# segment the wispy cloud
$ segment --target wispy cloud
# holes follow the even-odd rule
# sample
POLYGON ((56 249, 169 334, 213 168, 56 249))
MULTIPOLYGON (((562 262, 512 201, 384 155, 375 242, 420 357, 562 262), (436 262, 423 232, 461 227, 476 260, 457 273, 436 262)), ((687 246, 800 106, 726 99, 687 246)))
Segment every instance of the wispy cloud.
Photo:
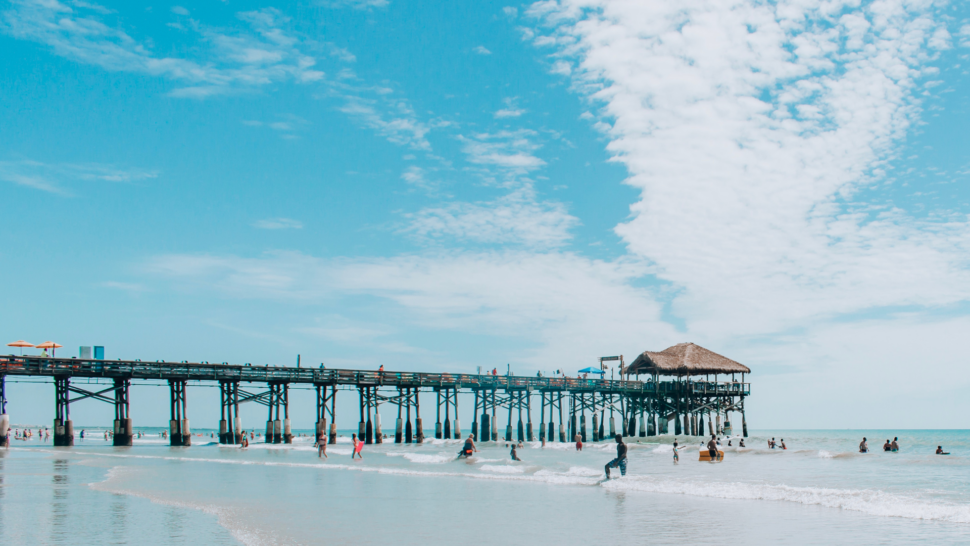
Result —
POLYGON ((660 319, 661 307, 648 289, 633 287, 630 281, 644 273, 643 265, 633 261, 608 262, 591 260, 567 253, 503 252, 445 254, 388 258, 327 260, 292 252, 276 252, 256 258, 203 255, 167 255, 155 257, 143 266, 148 273, 166 278, 189 289, 216 291, 230 297, 323 303, 348 295, 365 294, 384 299, 391 307, 406 311, 409 322, 419 327, 526 339, 537 347, 523 352, 520 358, 542 367, 550 361, 576 362, 576 354, 605 354, 648 333, 658 346, 681 339, 679 334, 660 319))
POLYGON ((56 194, 67 196, 74 193, 72 189, 78 181, 98 181, 120 183, 130 183, 157 178, 158 171, 139 169, 126 169, 111 165, 92 163, 67 163, 53 164, 30 160, 19 160, 15 161, 0 161, 0 180, 56 194))
POLYGON ((472 50, 476 53, 482 55, 490 55, 493 53, 492 52, 483 46, 477 46, 472 50))
POLYGON ((282 229, 302 229, 303 225, 301 221, 287 218, 273 218, 269 219, 265 219, 254 222, 253 227, 261 229, 277 230, 282 229))
MULTIPOLYGON (((316 59, 300 50, 301 39, 287 30, 288 18, 273 8, 239 13, 237 17, 249 27, 233 31, 207 27, 195 21, 190 28, 199 36, 201 48, 205 48, 205 62, 198 62, 185 58, 159 56, 154 53, 149 44, 136 40, 116 21, 108 21, 104 11, 77 4, 67 5, 54 0, 14 0, 0 16, 0 30, 11 36, 48 45, 55 54, 83 63, 99 66, 108 70, 134 72, 164 77, 177 82, 179 86, 170 93, 177 97, 202 98, 212 95, 256 89, 273 82, 288 81, 302 83, 320 80, 324 73, 315 69, 316 59)), ((188 10, 176 7, 175 13, 188 10)))
POLYGON ((364 125, 375 131, 392 143, 423 151, 431 151, 431 145, 426 136, 430 130, 429 125, 418 117, 413 108, 407 100, 396 96, 393 90, 386 86, 371 86, 363 84, 353 71, 344 68, 339 78, 330 83, 330 96, 335 96, 344 101, 340 111, 358 120, 364 125))
POLYGON ((535 142, 536 132, 528 129, 519 129, 514 131, 506 130, 489 133, 480 133, 468 136, 458 136, 459 140, 463 143, 463 151, 471 163, 491 167, 496 167, 504 171, 515 174, 527 173, 543 166, 545 162, 533 153, 541 147, 535 142))
POLYGON ((375 8, 382 8, 389 5, 389 0, 322 0, 321 3, 327 6, 335 8, 350 8, 364 10, 375 8))
POLYGON ((497 118, 511 118, 518 117, 526 113, 526 110, 522 109, 516 107, 516 100, 513 98, 507 98, 504 100, 506 107, 495 112, 494 117, 497 118))
POLYGON ((254 127, 264 127, 272 130, 279 134, 280 137, 286 139, 293 139, 297 138, 297 133, 310 125, 310 122, 298 116, 290 114, 286 114, 281 116, 275 121, 243 120, 243 125, 254 127))
POLYGON ((409 216, 410 225, 403 231, 425 241, 452 240, 503 245, 520 245, 531 248, 548 249, 563 246, 571 237, 569 231, 579 223, 577 219, 567 213, 565 206, 557 202, 537 202, 531 189, 522 188, 491 202, 464 203, 460 202, 424 209, 418 213, 409 216))

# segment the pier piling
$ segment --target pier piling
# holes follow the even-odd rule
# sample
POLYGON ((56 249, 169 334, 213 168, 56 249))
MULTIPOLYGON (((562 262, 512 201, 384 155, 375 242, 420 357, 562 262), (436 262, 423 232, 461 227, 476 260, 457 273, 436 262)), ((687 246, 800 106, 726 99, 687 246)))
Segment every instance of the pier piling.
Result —
POLYGON ((9 447, 9 417, 6 411, 6 409, 5 375, 0 374, 0 447, 9 447))
POLYGON ((55 377, 55 400, 56 408, 54 424, 54 431, 53 446, 74 446, 73 424, 70 419, 69 398, 69 387, 70 379, 66 376, 55 377))

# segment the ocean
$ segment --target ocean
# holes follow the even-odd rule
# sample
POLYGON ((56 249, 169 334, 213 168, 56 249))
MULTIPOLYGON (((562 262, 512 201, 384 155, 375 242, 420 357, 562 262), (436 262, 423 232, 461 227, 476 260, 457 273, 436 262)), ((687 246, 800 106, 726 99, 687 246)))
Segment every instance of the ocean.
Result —
POLYGON ((505 442, 482 443, 472 460, 455 460, 462 441, 426 439, 425 444, 364 446, 363 460, 352 461, 348 430, 328 450, 329 459, 319 460, 310 438, 296 438, 291 446, 253 442, 248 449, 217 445, 205 429, 190 448, 172 448, 151 428, 128 449, 108 446, 100 429, 86 428, 87 438, 72 448, 57 448, 35 438, 0 450, 0 544, 219 544, 244 545, 325 544, 584 544, 783 543, 794 544, 970 544, 970 431, 935 430, 867 431, 754 431, 741 449, 737 437, 721 440, 726 459, 715 464, 697 461, 701 439, 678 436, 682 449, 679 464, 672 462, 672 436, 629 439, 628 475, 604 482, 603 466, 616 454, 614 442, 587 443, 579 453, 572 444, 531 442, 519 449, 520 462, 511 461, 505 442), (884 454, 880 446, 898 435, 901 451, 884 454), (767 449, 768 438, 784 439, 788 449, 767 449), (863 435, 869 438, 870 454, 857 453, 863 435), (934 455, 939 444, 952 455, 934 455))

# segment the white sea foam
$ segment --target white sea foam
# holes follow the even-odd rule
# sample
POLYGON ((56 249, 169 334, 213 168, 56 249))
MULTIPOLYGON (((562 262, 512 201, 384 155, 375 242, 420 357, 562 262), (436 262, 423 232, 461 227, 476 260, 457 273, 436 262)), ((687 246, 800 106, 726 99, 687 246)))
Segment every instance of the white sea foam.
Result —
POLYGON ((520 474, 524 473, 524 468, 519 466, 503 465, 492 465, 486 464, 479 468, 483 471, 496 473, 501 474, 520 474))
POLYGON ((428 454, 409 452, 387 452, 386 455, 390 457, 402 457, 411 462, 422 464, 438 464, 447 463, 456 460, 456 455, 446 453, 428 454))
POLYGON ((646 476, 631 476, 623 480, 604 482, 603 486, 610 489, 640 491, 655 493, 677 494, 726 499, 783 501, 856 511, 871 515, 964 523, 970 523, 970 506, 939 501, 927 501, 877 490, 861 490, 800 487, 781 485, 742 483, 706 482, 702 483, 676 480, 657 479, 646 476))

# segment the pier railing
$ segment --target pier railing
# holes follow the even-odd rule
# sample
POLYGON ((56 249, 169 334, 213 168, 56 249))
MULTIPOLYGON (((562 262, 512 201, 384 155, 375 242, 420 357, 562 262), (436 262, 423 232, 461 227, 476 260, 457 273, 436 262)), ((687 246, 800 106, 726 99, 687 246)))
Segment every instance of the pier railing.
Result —
POLYGON ((316 368, 179 362, 107 360, 26 356, 0 356, 0 374, 32 376, 177 380, 268 382, 326 385, 380 386, 411 388, 420 387, 433 387, 543 391, 595 391, 599 393, 691 393, 697 395, 750 395, 750 384, 737 382, 645 381, 504 375, 435 373, 354 370, 330 368, 316 368))

